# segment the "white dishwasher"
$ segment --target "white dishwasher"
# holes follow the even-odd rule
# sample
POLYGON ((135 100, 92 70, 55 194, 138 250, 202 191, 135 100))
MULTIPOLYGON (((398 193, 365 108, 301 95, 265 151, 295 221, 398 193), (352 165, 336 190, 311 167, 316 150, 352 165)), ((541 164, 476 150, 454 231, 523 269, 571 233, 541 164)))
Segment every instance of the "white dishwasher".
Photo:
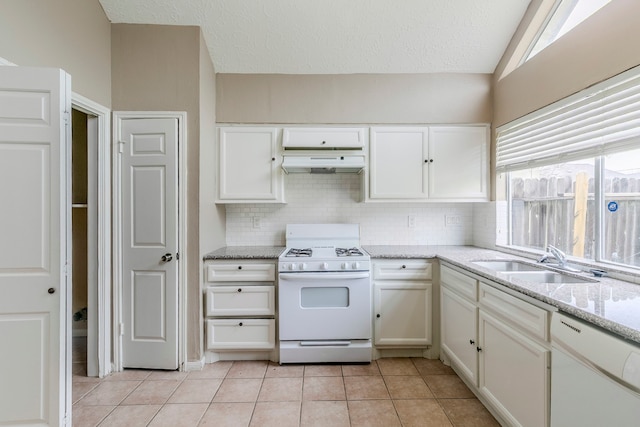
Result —
POLYGON ((556 311, 552 316, 551 330, 552 342, 551 401, 551 427, 598 427, 613 426, 617 427, 640 426, 640 346, 634 345, 586 323, 556 311))

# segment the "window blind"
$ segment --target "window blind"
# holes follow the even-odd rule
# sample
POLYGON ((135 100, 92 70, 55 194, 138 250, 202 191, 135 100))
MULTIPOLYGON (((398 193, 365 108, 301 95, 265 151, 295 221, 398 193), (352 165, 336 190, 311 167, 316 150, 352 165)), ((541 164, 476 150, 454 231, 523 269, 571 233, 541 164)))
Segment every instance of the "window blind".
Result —
POLYGON ((496 167, 498 172, 519 169, 589 157, 616 150, 636 144, 640 147, 640 66, 632 69, 514 121, 497 128, 496 167))

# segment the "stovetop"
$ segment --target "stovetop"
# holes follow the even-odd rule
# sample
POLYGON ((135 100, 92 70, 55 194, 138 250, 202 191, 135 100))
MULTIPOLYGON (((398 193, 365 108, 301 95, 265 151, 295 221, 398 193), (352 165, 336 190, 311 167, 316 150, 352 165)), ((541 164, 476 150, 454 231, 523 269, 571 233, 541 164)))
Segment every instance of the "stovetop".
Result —
POLYGON ((286 233, 287 247, 279 258, 279 272, 364 271, 370 271, 370 256, 364 250, 359 247, 359 224, 296 224, 287 226, 286 233))
POLYGON ((308 248, 289 248, 284 252, 283 257, 288 258, 320 258, 343 257, 348 257, 352 258, 365 256, 364 252, 361 248, 355 247, 346 248, 340 247, 310 247, 308 248))

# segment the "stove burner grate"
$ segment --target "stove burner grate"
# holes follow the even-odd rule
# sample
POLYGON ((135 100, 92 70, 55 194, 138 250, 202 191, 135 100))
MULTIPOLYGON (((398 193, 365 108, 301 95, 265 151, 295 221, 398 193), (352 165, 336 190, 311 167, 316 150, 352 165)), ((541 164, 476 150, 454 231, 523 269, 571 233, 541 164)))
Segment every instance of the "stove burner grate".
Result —
POLYGON ((295 248, 291 248, 285 255, 285 257, 311 257, 312 253, 312 249, 310 248, 299 249, 295 248))
POLYGON ((364 255, 361 250, 355 247, 351 248, 337 248, 335 249, 337 257, 354 256, 362 256, 364 255))

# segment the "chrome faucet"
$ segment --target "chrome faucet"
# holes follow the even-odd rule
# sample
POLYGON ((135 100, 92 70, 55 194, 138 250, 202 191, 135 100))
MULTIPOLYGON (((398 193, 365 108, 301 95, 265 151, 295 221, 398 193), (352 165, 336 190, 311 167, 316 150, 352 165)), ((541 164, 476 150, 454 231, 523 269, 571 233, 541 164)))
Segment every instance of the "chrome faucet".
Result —
POLYGON ((559 269, 565 267, 566 263, 566 255, 564 252, 557 248, 551 245, 548 245, 547 250, 548 252, 552 254, 557 261, 559 269))
POLYGON ((573 272, 580 272, 580 270, 575 268, 571 267, 567 264, 566 255, 563 251, 551 245, 547 245, 547 252, 537 261, 540 263, 549 263, 549 255, 556 259, 557 265, 553 265, 557 267, 557 268, 573 272))

